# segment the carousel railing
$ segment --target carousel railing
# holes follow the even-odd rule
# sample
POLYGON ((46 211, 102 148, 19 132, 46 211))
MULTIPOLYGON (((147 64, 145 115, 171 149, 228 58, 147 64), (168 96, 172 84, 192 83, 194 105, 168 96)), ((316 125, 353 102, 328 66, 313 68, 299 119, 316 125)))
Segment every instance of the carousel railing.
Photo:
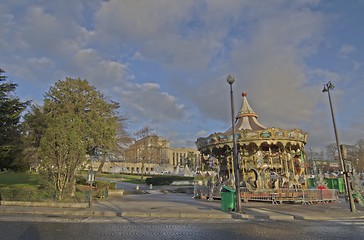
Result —
POLYGON ((285 202, 292 202, 305 204, 309 204, 323 202, 333 202, 338 201, 338 194, 336 189, 287 189, 281 188, 281 189, 266 191, 268 190, 252 192, 245 188, 241 188, 241 196, 242 200, 247 201, 266 201, 271 202, 275 204, 279 204, 285 202))
MULTIPOLYGON (((274 204, 278 204, 286 202, 290 202, 306 204, 320 203, 321 202, 325 203, 338 201, 338 191, 335 189, 290 189, 282 188, 275 190, 264 190, 251 192, 247 188, 243 187, 241 189, 241 199, 244 201, 252 201, 271 202, 274 204)), ((209 186, 205 185, 199 185, 195 184, 194 189, 194 197, 203 198, 208 198, 210 194, 209 186)), ((212 193, 212 197, 215 199, 221 199, 221 185, 214 185, 212 193)))

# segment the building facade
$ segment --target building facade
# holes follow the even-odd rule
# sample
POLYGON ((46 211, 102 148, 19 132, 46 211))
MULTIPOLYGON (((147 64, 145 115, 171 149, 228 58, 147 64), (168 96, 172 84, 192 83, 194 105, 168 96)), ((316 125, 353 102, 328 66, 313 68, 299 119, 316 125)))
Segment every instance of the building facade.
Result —
MULTIPOLYGON (((126 150, 123 159, 118 161, 109 161, 104 164, 103 171, 106 172, 117 172, 142 174, 150 174, 173 173, 176 168, 183 168, 187 165, 193 171, 197 170, 201 164, 201 159, 197 148, 172 148, 169 141, 157 135, 150 135, 135 141, 126 150)), ((93 168, 97 170, 98 162, 93 162, 93 168)))

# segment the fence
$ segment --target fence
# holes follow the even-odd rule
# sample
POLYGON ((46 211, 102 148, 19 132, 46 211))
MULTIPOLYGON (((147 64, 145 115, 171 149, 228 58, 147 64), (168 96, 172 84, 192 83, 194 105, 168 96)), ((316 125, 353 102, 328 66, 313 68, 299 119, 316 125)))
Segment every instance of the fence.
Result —
MULTIPOLYGON (((195 183, 194 188, 194 197, 201 198, 209 197, 209 189, 207 185, 196 185, 195 183)), ((221 194, 221 187, 223 187, 219 185, 215 185, 213 188, 212 197, 215 199, 220 199, 221 197, 220 192, 221 194)))
POLYGON ((241 196, 244 201, 266 201, 271 202, 275 204, 280 204, 284 202, 292 202, 296 203, 309 204, 323 202, 325 203, 338 201, 337 189, 309 189, 305 190, 301 189, 296 190, 292 189, 279 189, 275 191, 270 191, 251 193, 247 191, 244 187, 241 192, 241 196))
MULTIPOLYGON (((280 204, 286 202, 290 202, 306 204, 310 204, 322 202, 326 203, 338 201, 338 191, 335 189, 296 189, 278 189, 274 191, 249 192, 246 188, 241 188, 241 199, 244 201, 254 201, 271 202, 274 204, 280 204)), ((199 198, 208 197, 209 193, 209 188, 205 185, 194 185, 194 196, 199 198)), ((212 197, 219 200, 220 196, 221 186, 214 186, 212 197)))

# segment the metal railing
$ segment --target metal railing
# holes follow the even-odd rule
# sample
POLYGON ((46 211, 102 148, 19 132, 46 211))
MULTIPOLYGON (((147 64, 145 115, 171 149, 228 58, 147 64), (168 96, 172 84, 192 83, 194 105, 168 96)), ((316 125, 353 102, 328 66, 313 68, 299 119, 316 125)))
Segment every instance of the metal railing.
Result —
MULTIPOLYGON (((268 190, 256 192, 249 192, 247 188, 241 187, 241 199, 244 201, 254 201, 271 202, 274 204, 280 204, 286 202, 291 202, 305 204, 310 204, 322 202, 325 203, 338 201, 338 191, 335 189, 285 189, 283 188, 275 190, 268 190)), ((194 185, 194 197, 201 198, 209 198, 209 190, 208 186, 204 185, 194 185)), ((218 185, 214 187, 212 197, 215 199, 221 199, 221 187, 222 186, 218 185)))
POLYGON ((267 201, 271 202, 275 204, 279 204, 285 202, 290 202, 306 204, 310 204, 322 202, 333 202, 338 201, 338 194, 336 189, 300 189, 294 190, 296 189, 278 189, 274 191, 268 191, 256 192, 252 193, 243 188, 242 191, 242 199, 245 201, 267 201))

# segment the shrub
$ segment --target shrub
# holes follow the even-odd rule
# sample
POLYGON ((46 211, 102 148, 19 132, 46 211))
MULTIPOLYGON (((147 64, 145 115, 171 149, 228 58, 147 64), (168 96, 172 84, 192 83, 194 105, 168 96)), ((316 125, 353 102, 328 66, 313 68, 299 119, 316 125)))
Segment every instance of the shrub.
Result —
POLYGON ((107 197, 107 191, 110 189, 115 189, 116 187, 116 182, 97 181, 96 181, 95 184, 97 191, 95 195, 96 198, 100 198, 107 197))
POLYGON ((86 177, 85 179, 83 176, 78 176, 80 175, 76 176, 76 184, 82 185, 86 185, 87 183, 86 177))
POLYGON ((157 176, 159 177, 147 178, 146 181, 147 184, 158 185, 169 185, 174 181, 178 181, 180 180, 185 181, 189 181, 194 179, 193 177, 175 176, 157 176))
POLYGON ((116 182, 99 181, 96 181, 95 184, 96 188, 99 189, 115 189, 116 187, 116 182))

